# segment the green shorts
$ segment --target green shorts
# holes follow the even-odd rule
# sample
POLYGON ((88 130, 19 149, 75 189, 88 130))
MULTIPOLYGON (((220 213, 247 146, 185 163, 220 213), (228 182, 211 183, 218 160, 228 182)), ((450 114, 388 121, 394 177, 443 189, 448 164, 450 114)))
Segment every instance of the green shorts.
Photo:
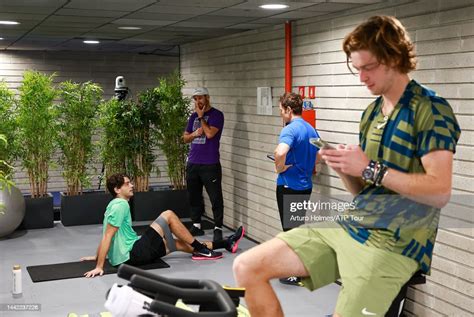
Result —
POLYGON ((278 234, 277 237, 287 243, 299 257, 310 275, 302 280, 304 286, 311 290, 317 289, 333 282, 340 278, 342 282, 342 287, 338 297, 335 312, 344 317, 349 316, 383 316, 403 286, 419 268, 419 264, 414 260, 395 253, 361 244, 355 240, 342 228, 334 228, 334 223, 331 228, 324 228, 302 227, 278 234))

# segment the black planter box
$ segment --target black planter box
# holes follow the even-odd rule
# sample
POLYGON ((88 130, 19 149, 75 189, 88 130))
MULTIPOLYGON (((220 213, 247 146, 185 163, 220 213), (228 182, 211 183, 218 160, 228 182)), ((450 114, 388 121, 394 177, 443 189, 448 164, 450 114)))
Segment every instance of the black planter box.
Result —
POLYGON ((97 192, 85 192, 81 195, 69 196, 62 192, 61 193, 61 221, 64 226, 84 225, 93 224, 102 224, 105 211, 108 204, 112 199, 111 195, 102 191, 97 192))
POLYGON ((190 208, 187 190, 175 190, 169 189, 163 190, 157 189, 159 190, 144 192, 135 192, 132 201, 132 219, 135 221, 154 220, 158 217, 160 213, 169 209, 173 211, 181 218, 190 217, 190 208))
POLYGON ((22 229, 30 229, 51 228, 54 226, 53 213, 53 198, 51 194, 48 194, 48 197, 36 198, 31 198, 31 196, 25 196, 25 216, 22 223, 19 228, 22 229))

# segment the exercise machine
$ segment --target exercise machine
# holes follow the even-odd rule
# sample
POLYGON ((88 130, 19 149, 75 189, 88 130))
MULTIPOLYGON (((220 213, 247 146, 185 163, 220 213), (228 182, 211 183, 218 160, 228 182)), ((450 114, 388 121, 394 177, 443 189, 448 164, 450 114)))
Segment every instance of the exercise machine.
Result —
POLYGON ((227 291, 215 281, 209 280, 181 279, 167 278, 123 263, 118 270, 118 276, 131 282, 127 285, 121 286, 115 283, 107 294, 105 306, 114 316, 134 316, 145 315, 149 316, 204 317, 234 317, 241 316, 237 308, 239 297, 243 296, 244 291, 240 289, 231 289, 227 291), (190 310, 189 306, 200 306, 197 312, 190 310))

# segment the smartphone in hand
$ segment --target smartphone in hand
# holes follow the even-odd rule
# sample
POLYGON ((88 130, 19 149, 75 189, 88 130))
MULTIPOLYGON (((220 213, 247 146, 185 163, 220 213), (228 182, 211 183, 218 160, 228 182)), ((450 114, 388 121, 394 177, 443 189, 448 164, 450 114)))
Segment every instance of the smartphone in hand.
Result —
POLYGON ((271 160, 271 161, 275 161, 275 159, 274 155, 270 154, 267 154, 267 158, 271 160))
POLYGON ((313 145, 319 148, 320 149, 335 149, 334 147, 327 142, 323 140, 320 138, 310 138, 309 142, 313 145))

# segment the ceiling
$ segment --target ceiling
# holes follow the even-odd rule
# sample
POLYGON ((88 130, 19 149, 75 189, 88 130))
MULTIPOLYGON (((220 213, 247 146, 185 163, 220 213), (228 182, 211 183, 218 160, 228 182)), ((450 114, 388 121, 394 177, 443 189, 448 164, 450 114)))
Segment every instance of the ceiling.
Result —
POLYGON ((18 21, 19 25, 0 25, 0 49, 9 50, 73 50, 112 51, 163 54, 176 54, 178 45, 283 23, 288 20, 294 20, 325 15, 379 2, 383 0, 286 0, 170 0, 0 0, 0 21, 18 21), (263 9, 258 6, 269 3, 287 4, 289 8, 276 10, 263 9), (90 45, 84 44, 82 40, 99 40, 100 44, 90 45), (137 30, 123 30, 118 27, 141 27, 137 30))

